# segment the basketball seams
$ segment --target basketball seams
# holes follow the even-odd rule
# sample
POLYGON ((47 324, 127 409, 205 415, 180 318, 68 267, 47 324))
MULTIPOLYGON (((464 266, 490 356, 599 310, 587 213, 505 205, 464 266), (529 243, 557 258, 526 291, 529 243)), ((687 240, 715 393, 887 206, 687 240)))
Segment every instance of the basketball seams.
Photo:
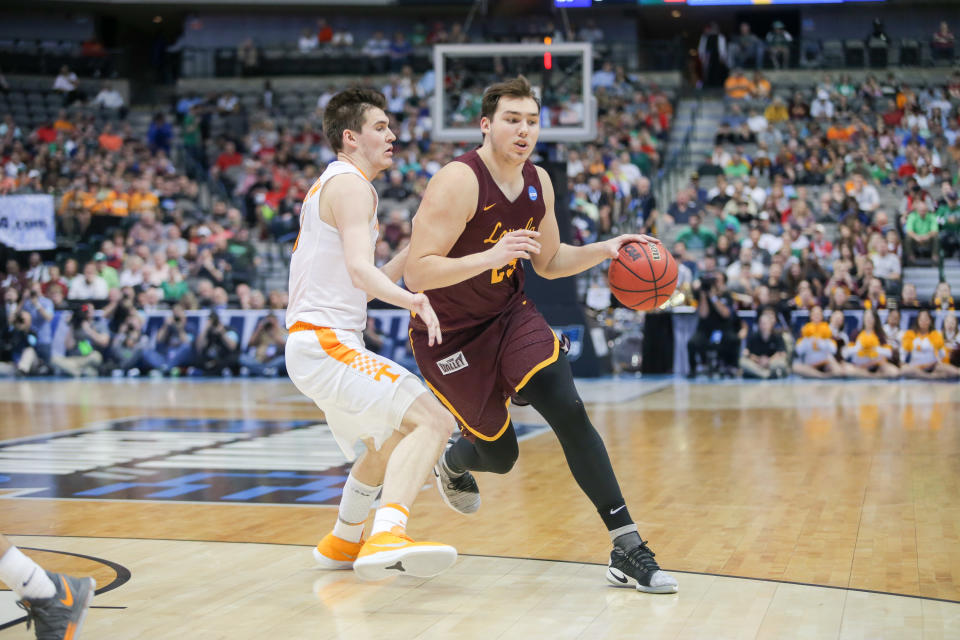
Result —
POLYGON ((623 261, 619 257, 614 260, 619 264, 638 280, 649 283, 654 283, 654 280, 643 277, 638 274, 634 271, 623 261))
POLYGON ((613 291, 614 290, 625 293, 649 293, 653 289, 643 289, 639 290, 633 289, 627 289, 613 285, 611 282, 610 287, 613 291))
POLYGON ((654 261, 651 255, 649 243, 638 243, 647 262, 647 273, 654 278, 642 277, 629 263, 640 263, 639 258, 634 259, 632 255, 628 254, 628 259, 623 259, 619 255, 609 269, 608 277, 610 289, 625 306, 639 311, 652 310, 669 299, 679 279, 679 273, 676 261, 666 248, 660 247, 662 258, 656 262, 663 262, 663 268, 660 273, 656 273, 654 261), (623 281, 628 284, 637 285, 651 285, 643 289, 631 289, 614 284, 618 281, 623 281), (674 273, 668 282, 663 281, 670 271, 672 262, 674 273))

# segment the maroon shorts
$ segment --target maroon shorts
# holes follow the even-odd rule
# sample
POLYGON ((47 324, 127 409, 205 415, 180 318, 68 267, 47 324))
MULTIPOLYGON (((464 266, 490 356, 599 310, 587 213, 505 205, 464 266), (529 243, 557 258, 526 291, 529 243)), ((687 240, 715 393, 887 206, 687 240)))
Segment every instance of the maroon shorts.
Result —
POLYGON ((537 371, 557 360, 560 348, 557 336, 531 302, 526 300, 488 323, 464 330, 442 333, 443 343, 429 347, 426 332, 415 328, 410 329, 410 340, 417 363, 430 388, 457 419, 463 435, 472 441, 476 438, 493 441, 503 434, 510 422, 508 407, 511 399, 537 371))

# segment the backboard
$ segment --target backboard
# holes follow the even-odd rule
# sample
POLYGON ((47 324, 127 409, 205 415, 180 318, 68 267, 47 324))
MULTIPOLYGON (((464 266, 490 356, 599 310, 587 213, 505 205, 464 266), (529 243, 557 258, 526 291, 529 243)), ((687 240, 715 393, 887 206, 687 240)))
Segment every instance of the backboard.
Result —
POLYGON ((485 88, 491 84, 522 74, 534 85, 542 102, 540 142, 590 141, 596 137, 596 104, 591 93, 592 71, 592 47, 590 43, 562 43, 558 44, 485 44, 439 45, 434 48, 435 91, 432 118, 433 124, 432 139, 445 142, 480 142, 480 101, 485 88))

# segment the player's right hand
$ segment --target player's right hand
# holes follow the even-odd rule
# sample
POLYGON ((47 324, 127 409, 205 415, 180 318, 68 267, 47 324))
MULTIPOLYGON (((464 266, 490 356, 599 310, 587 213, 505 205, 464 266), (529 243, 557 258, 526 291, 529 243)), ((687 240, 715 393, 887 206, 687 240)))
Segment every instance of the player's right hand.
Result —
POLYGON ((427 329, 429 346, 433 346, 435 342, 438 344, 442 343, 442 338, 438 319, 426 295, 422 293, 415 293, 408 309, 415 313, 423 322, 427 329))
POLYGON ((537 230, 521 229, 508 232, 502 236, 493 248, 489 250, 492 268, 500 268, 519 258, 530 259, 532 254, 540 254, 541 246, 537 238, 541 235, 537 230))

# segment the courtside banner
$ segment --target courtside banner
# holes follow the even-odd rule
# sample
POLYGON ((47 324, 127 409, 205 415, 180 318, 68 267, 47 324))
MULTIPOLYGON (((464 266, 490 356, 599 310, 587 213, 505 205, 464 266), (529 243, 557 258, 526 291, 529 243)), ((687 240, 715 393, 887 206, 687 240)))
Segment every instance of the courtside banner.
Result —
POLYGON ((0 243, 19 251, 46 250, 56 248, 54 210, 54 198, 50 195, 17 195, 0 197, 0 243))

